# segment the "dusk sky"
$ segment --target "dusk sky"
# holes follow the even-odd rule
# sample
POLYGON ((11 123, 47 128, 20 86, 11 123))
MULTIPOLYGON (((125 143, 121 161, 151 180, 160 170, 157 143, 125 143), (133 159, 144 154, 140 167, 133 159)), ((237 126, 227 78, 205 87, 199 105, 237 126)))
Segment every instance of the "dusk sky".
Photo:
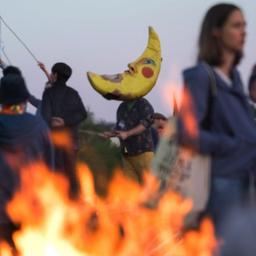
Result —
MULTIPOLYGON (((117 107, 120 102, 114 101, 108 101, 91 88, 86 76, 86 72, 91 71, 102 74, 113 74, 122 72, 127 68, 127 64, 136 59, 143 51, 147 43, 148 35, 148 25, 153 26, 159 36, 161 41, 163 62, 161 71, 157 82, 154 88, 146 97, 152 104, 156 112, 161 112, 168 116, 172 113, 170 102, 166 96, 169 87, 174 86, 180 89, 182 82, 181 73, 183 69, 192 65, 196 62, 197 48, 197 41, 200 25, 207 9, 212 5, 221 2, 212 0, 131 0, 127 1, 117 0, 100 1, 96 0, 46 0, 42 1, 32 0, 1 0, 0 9, 0 14, 8 24, 28 46, 36 57, 46 65, 49 70, 55 62, 67 62, 73 69, 73 74, 68 84, 78 90, 86 107, 95 114, 96 119, 103 119, 107 121, 114 121, 117 107)), ((1 43, 12 64, 21 68, 31 93, 40 98, 44 88, 45 78, 35 61, 2 23, 1 43)), ((251 68, 256 61, 256 0, 251 0, 231 1, 243 9, 247 22, 247 41, 245 47, 245 56, 239 68, 246 86, 251 68)), ((6 60, 1 51, 1 58, 6 60)), ((35 111, 30 106, 29 111, 35 111)))

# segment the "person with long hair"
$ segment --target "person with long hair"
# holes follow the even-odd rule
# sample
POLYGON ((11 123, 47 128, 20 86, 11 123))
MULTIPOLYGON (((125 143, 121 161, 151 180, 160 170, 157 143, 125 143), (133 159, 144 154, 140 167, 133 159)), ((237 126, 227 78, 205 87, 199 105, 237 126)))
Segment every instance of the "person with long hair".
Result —
POLYGON ((255 167, 256 159, 256 128, 250 108, 243 90, 242 82, 237 67, 243 56, 243 51, 246 35, 246 22, 242 11, 239 7, 232 4, 221 3, 211 7, 207 12, 202 23, 199 39, 199 43, 198 60, 196 66, 185 70, 183 73, 185 88, 192 101, 193 110, 185 108, 190 104, 181 104, 179 126, 181 144, 192 147, 200 153, 210 155, 211 159, 211 170, 212 174, 210 194, 208 204, 206 211, 212 218, 215 225, 217 235, 223 236, 221 228, 230 211, 248 202, 249 174, 255 167), (182 115, 185 111, 191 111, 194 117, 197 131, 193 137, 189 132, 188 125, 182 115))

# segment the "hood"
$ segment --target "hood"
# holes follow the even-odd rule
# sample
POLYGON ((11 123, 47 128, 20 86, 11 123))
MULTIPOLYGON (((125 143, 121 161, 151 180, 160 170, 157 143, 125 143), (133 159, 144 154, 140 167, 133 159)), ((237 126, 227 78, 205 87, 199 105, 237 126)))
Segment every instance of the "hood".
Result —
POLYGON ((42 119, 42 118, 34 116, 34 115, 27 113, 22 114, 13 115, 5 114, 0 114, 0 144, 3 145, 15 145, 25 140, 26 141, 30 139, 33 134, 34 137, 34 134, 43 129, 46 130, 46 125, 42 119))

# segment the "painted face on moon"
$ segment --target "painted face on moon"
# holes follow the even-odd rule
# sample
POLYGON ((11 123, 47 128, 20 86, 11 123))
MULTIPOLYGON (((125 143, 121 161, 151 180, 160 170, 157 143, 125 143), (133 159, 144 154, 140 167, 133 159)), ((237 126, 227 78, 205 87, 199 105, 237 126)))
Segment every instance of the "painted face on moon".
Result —
POLYGON ((129 100, 138 98, 142 97, 148 93, 152 89, 156 82, 160 71, 161 63, 161 54, 160 41, 156 33, 153 28, 149 28, 149 36, 148 43, 147 47, 141 56, 135 61, 129 64, 128 65, 128 70, 114 75, 99 75, 94 73, 88 72, 87 75, 92 87, 104 97, 108 99, 123 100, 129 100))
MULTIPOLYGON (((151 78, 154 74, 154 67, 156 67, 154 60, 147 58, 149 59, 145 58, 147 59, 143 59, 136 63, 128 65, 129 69, 124 72, 128 75, 136 75, 134 74, 139 72, 136 70, 140 70, 142 75, 146 78, 151 78)), ((123 79, 123 74, 115 74, 113 75, 101 75, 102 78, 108 81, 110 81, 116 83, 120 83, 123 79)))

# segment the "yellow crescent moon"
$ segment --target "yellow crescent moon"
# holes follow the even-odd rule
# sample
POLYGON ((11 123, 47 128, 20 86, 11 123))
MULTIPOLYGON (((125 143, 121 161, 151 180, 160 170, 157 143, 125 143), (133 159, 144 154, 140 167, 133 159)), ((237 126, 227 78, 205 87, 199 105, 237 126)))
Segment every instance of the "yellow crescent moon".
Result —
POLYGON ((146 48, 141 56, 136 60, 128 65, 128 69, 122 73, 113 75, 101 75, 91 72, 87 72, 87 76, 92 87, 104 97, 108 99, 123 100, 130 100, 142 97, 148 93, 154 86, 157 80, 160 71, 162 58, 161 57, 161 49, 159 37, 152 27, 149 27, 149 32, 148 43, 146 48))

